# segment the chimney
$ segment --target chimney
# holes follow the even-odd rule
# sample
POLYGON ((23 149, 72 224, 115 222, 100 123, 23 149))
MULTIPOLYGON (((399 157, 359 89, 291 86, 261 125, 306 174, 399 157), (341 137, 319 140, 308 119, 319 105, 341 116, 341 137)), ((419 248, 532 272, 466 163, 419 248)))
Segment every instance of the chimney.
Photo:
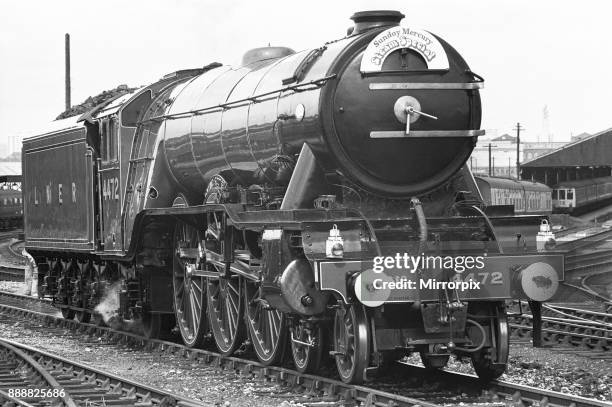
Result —
POLYGON ((406 16, 399 11, 391 10, 373 10, 369 11, 362 11, 354 13, 351 18, 355 23, 351 34, 359 34, 374 28, 378 27, 399 25, 400 21, 406 16))
POLYGON ((71 94, 70 71, 70 36, 67 32, 65 35, 65 107, 68 111, 71 107, 71 94))

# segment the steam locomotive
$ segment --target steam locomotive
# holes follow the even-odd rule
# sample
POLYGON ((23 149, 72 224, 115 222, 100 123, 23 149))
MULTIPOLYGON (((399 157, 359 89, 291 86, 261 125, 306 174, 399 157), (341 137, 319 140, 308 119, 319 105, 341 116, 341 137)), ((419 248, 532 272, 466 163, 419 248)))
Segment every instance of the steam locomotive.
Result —
POLYGON ((41 295, 52 297, 64 316, 88 322, 105 296, 115 292, 119 299, 118 318, 143 321, 146 336, 164 338, 177 330, 186 345, 194 347, 211 344, 228 356, 247 343, 263 364, 279 364, 288 356, 300 372, 313 372, 326 360, 334 360, 341 380, 357 384, 407 354, 419 352, 427 368, 443 367, 451 354, 470 359, 482 379, 498 378, 504 371, 508 357, 508 326, 504 300, 516 297, 545 302, 553 296, 564 273, 561 256, 528 251, 535 247, 535 236, 523 235, 525 243, 519 249, 501 244, 485 212, 476 183, 465 164, 480 134, 482 77, 471 71, 459 53, 441 38, 424 30, 399 25, 404 15, 396 11, 355 12, 347 36, 299 53, 285 47, 266 47, 248 51, 237 69, 216 63, 197 69, 178 71, 132 93, 125 94, 79 117, 56 122, 53 129, 23 140, 26 248, 38 261, 41 295), (414 268, 404 267, 409 256, 414 268))

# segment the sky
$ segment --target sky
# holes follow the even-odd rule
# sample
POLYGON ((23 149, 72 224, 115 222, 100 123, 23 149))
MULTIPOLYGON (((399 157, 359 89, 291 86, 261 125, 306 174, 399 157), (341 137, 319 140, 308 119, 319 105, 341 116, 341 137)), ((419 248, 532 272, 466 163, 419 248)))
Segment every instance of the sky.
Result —
POLYGON ((165 74, 176 70, 203 66, 214 61, 236 66, 247 49, 269 44, 288 46, 296 50, 309 49, 343 36, 352 22, 349 18, 356 10, 395 9, 407 15, 401 24, 425 29, 442 37, 460 52, 473 71, 484 77, 482 129, 498 129, 499 134, 511 132, 518 121, 525 129, 522 138, 535 141, 543 128, 543 108, 547 106, 551 131, 555 141, 568 141, 572 134, 593 133, 612 127, 611 103, 612 91, 612 22, 612 2, 604 0, 583 0, 579 2, 537 0, 448 0, 264 1, 228 0, 224 1, 168 0, 52 0, 0 0, 0 147, 12 135, 25 135, 54 119, 64 109, 64 33, 71 34, 72 105, 79 103, 89 96, 120 85, 139 86, 155 81, 165 74))

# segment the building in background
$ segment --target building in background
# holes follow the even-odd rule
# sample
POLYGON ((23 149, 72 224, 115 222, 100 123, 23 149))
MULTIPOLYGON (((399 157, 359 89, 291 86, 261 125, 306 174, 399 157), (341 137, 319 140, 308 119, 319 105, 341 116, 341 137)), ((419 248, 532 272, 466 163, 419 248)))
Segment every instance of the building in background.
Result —
MULTIPOLYGON (((500 136, 491 137, 487 129, 487 137, 479 138, 478 142, 468 162, 473 173, 478 174, 489 174, 493 176, 516 178, 516 164, 517 154, 516 137, 509 134, 503 134, 500 136), (489 143, 491 146, 491 167, 489 170, 489 143)), ((541 156, 549 153, 564 146, 567 142, 538 141, 534 142, 530 141, 522 141, 520 146, 519 157, 519 162, 529 161, 541 156)))
POLYGON ((568 142, 525 142, 521 144, 523 147, 522 149, 523 153, 522 157, 521 162, 525 161, 529 161, 551 152, 565 146, 568 142))
POLYGON ((22 169, 21 162, 7 161, 0 161, 0 175, 21 175, 22 171, 22 169))
POLYGON ((568 143, 561 148, 546 154, 542 155, 535 159, 526 161, 521 167, 521 179, 533 180, 553 186, 561 182, 585 180, 595 178, 606 177, 612 175, 612 129, 607 129, 587 137, 583 137, 574 142, 568 143))
MULTIPOLYGON (((468 162, 473 173, 478 174, 489 174, 493 176, 508 177, 516 177, 516 137, 506 134, 499 136, 491 136, 487 129, 487 136, 480 138, 468 162), (491 147, 491 165, 489 169, 489 144, 491 147)), ((522 161, 523 146, 522 144, 520 153, 522 161)))
POLYGON ((18 156, 21 150, 22 141, 23 137, 20 135, 8 135, 10 136, 0 137, 0 160, 5 159, 10 156, 18 156))
POLYGON ((22 143, 22 136, 20 135, 10 135, 12 136, 8 136, 8 154, 6 155, 10 155, 21 151, 22 143))

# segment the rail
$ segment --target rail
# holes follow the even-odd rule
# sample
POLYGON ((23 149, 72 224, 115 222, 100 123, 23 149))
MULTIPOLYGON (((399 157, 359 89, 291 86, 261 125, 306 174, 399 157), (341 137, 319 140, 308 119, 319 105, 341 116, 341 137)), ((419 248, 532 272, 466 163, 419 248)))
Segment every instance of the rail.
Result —
MULTIPOLYGON (((28 385, 37 384, 36 389, 52 396, 48 397, 62 402, 65 407, 77 407, 77 404, 71 396, 63 390, 62 384, 52 375, 32 356, 15 346, 15 342, 4 339, 0 339, 0 348, 4 355, 2 359, 2 365, 9 367, 14 364, 36 376, 40 380, 35 380, 29 375, 19 375, 24 379, 23 388, 27 388, 28 385), (41 381, 47 384, 41 386, 41 381)), ((26 396, 22 397, 11 394, 5 394, 13 399, 29 398, 29 392, 26 392, 26 396)), ((12 382, 16 378, 10 378, 12 382)))
POLYGON ((555 248, 556 251, 562 251, 566 253, 572 252, 578 249, 588 247, 600 243, 605 240, 612 237, 612 229, 604 229, 604 230, 575 240, 564 242, 558 242, 555 248))
MULTIPOLYGON (((416 406, 431 407, 437 405, 428 401, 400 395, 366 386, 351 385, 326 377, 304 374, 287 368, 262 365, 258 362, 242 358, 226 356, 207 350, 189 348, 181 344, 158 340, 150 340, 136 334, 113 330, 111 328, 81 323, 74 320, 67 320, 57 316, 31 310, 28 303, 49 303, 30 297, 16 296, 10 293, 0 292, 0 298, 18 298, 24 301, 28 308, 24 308, 0 304, 0 313, 21 319, 34 319, 48 326, 67 328, 83 334, 89 333, 105 338, 111 338, 121 344, 134 344, 184 357, 199 363, 212 364, 220 368, 258 377, 265 377, 293 388, 298 387, 328 395, 334 395, 355 403, 362 403, 368 406, 416 406)), ((436 379, 455 384, 459 381, 464 385, 474 389, 481 389, 487 392, 521 403, 568 407, 609 406, 607 402, 501 381, 494 381, 485 386, 476 376, 445 371, 435 373, 436 379)), ((416 377, 428 374, 424 367, 415 372, 416 377)))
MULTIPOLYGON (((103 405, 113 405, 117 403, 139 405, 193 407, 203 405, 199 401, 181 397, 165 391, 159 390, 135 381, 117 376, 56 355, 7 339, 1 338, 0 343, 0 348, 5 349, 25 363, 43 379, 51 390, 52 397, 45 396, 39 398, 47 404, 54 399, 59 399, 65 407, 76 407, 80 405, 93 405, 99 401, 103 405), (52 396, 58 394, 57 398, 52 396)), ((13 400, 24 402, 28 403, 33 397, 35 388, 40 389, 39 382, 32 382, 32 377, 28 375, 20 375, 24 380, 21 389, 27 389, 29 385, 32 392, 26 392, 25 396, 17 392, 17 396, 6 394, 13 400)), ((11 387, 18 387, 13 376, 11 387)), ((44 389, 39 390, 44 394, 50 394, 44 389)), ((12 363, 9 358, 2 361, 12 363)))

